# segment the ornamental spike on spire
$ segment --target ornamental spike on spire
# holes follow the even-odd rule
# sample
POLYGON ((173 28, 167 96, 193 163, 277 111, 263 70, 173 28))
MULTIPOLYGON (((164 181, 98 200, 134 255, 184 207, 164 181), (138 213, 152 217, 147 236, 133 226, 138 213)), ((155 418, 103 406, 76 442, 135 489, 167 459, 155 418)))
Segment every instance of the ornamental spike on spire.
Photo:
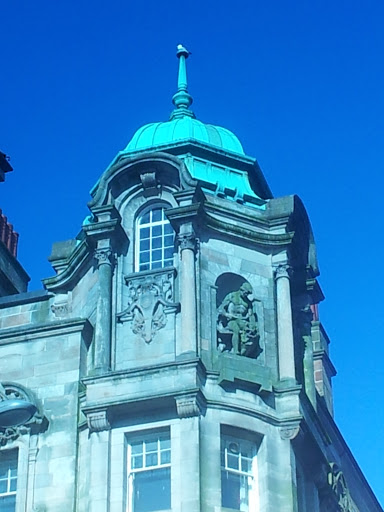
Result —
POLYGON ((177 54, 176 54, 179 59, 178 84, 178 90, 174 96, 173 96, 172 100, 176 108, 173 111, 170 118, 172 120, 186 116, 195 118, 194 114, 189 108, 193 101, 192 96, 188 92, 187 76, 186 67, 186 60, 191 53, 182 45, 180 43, 177 47, 177 54))

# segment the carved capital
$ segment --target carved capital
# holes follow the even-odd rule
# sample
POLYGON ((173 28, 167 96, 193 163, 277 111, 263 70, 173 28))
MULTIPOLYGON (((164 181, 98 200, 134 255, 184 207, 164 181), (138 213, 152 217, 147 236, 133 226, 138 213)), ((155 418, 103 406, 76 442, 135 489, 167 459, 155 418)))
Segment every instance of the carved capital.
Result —
POLYGON ((102 411, 92 412, 87 415, 88 429, 89 427, 90 432, 99 432, 112 429, 108 418, 108 414, 106 410, 102 411))
POLYGON ((202 412, 202 405, 197 394, 190 394, 179 397, 175 397, 178 416, 181 418, 186 418, 190 417, 199 416, 202 412))
POLYGON ((108 248, 109 249, 96 249, 94 254, 95 260, 96 258, 97 266, 99 267, 104 264, 106 264, 112 266, 112 250, 108 248))
POLYGON ((181 251, 185 249, 189 249, 194 251, 195 252, 197 251, 198 247, 198 241, 196 237, 193 233, 189 233, 187 234, 178 234, 177 238, 181 251))
POLYGON ((275 278, 276 280, 280 278, 290 278, 292 271, 292 267, 287 264, 281 264, 283 265, 278 265, 275 269, 275 278))
POLYGON ((300 426, 296 426, 294 427, 284 427, 280 429, 280 435, 281 439, 286 440, 291 440, 295 439, 298 434, 300 430, 300 426))

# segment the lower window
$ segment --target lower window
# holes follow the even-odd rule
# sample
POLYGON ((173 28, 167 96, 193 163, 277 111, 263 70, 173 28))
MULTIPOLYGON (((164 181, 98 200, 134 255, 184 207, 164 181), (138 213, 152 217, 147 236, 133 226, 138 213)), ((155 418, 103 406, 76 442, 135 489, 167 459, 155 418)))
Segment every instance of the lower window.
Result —
POLYGON ((169 430, 165 430, 129 439, 128 448, 128 508, 129 512, 150 512, 154 511, 167 510, 171 508, 171 454, 169 430))
POLYGON ((16 505, 17 470, 18 452, 17 450, 7 450, 3 451, 0 451, 0 512, 14 512, 16 505))
POLYGON ((227 435, 223 435, 221 441, 221 486, 222 506, 227 508, 244 512, 257 511, 257 490, 256 445, 250 441, 227 435))

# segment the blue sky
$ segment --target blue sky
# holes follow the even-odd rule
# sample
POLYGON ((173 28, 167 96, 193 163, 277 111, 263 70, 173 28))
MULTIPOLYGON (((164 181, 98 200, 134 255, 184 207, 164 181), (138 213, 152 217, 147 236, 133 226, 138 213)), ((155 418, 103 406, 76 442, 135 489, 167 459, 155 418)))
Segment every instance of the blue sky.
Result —
POLYGON ((40 288, 40 279, 53 274, 47 260, 53 242, 75 237, 88 210, 89 190, 118 151, 126 145, 137 128, 148 122, 167 120, 172 107, 171 97, 176 87, 175 45, 182 42, 193 54, 188 61, 189 89, 194 98, 193 109, 200 120, 224 126, 236 133, 248 154, 257 158, 275 196, 297 193, 307 206, 316 238, 321 273, 320 282, 327 299, 321 306, 321 319, 331 339, 331 355, 339 374, 334 380, 336 420, 378 498, 384 503, 384 408, 382 404, 383 317, 382 228, 384 89, 384 4, 381 0, 361 2, 356 0, 237 1, 195 1, 185 5, 175 1, 89 1, 14 0, 2 3, 0 106, 0 149, 10 155, 14 170, 0 188, 0 204, 20 235, 19 258, 32 277, 30 290, 40 288))

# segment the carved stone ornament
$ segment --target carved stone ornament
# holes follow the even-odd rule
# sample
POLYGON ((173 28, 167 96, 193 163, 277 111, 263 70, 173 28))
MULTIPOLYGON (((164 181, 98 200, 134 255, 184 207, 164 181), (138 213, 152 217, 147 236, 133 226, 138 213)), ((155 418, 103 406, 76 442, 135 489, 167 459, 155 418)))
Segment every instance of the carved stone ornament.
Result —
POLYGON ((217 317, 217 344, 219 352, 230 352, 247 357, 256 358, 261 352, 259 343, 260 337, 257 315, 255 309, 255 301, 252 297, 253 291, 251 286, 247 281, 240 286, 239 290, 228 293, 218 308, 217 317))
POLYGON ((286 440, 291 440, 295 439, 298 434, 300 430, 300 426, 295 426, 293 427, 284 427, 280 429, 280 435, 281 439, 286 440))
POLYGON ((275 278, 276 280, 280 278, 284 277, 289 279, 292 271, 291 267, 287 264, 281 264, 283 265, 278 265, 275 270, 275 278))
POLYGON ((181 251, 185 249, 189 249, 195 251, 197 250, 198 246, 198 242, 194 234, 192 233, 188 233, 190 234, 178 234, 177 238, 181 251))
POLYGON ((87 414, 87 421, 90 432, 99 432, 112 429, 111 428, 106 409, 105 411, 92 412, 87 414))
POLYGON ((330 469, 328 473, 328 484, 331 488, 333 492, 336 496, 340 512, 353 512, 354 510, 352 502, 348 488, 343 473, 337 465, 336 463, 330 463, 330 469))
POLYGON ((54 302, 55 303, 51 305, 51 310, 57 318, 64 318, 68 316, 68 315, 71 311, 71 306, 70 301, 66 298, 61 299, 63 300, 58 300, 54 302))
POLYGON ((176 404, 178 416, 181 418, 185 418, 189 417, 198 416, 201 414, 201 405, 196 394, 190 394, 192 395, 187 395, 176 398, 176 404))
POLYGON ((21 425, 23 426, 9 427, 2 429, 0 429, 0 446, 4 446, 8 444, 6 443, 12 442, 16 440, 21 436, 26 434, 30 432, 30 430, 28 427, 21 425))
POLYGON ((144 189, 147 190, 151 190, 156 191, 159 187, 159 185, 156 176, 156 172, 145 172, 140 174, 140 178, 144 189))
POLYGON ((0 384, 0 402, 7 400, 12 400, 25 401, 34 406, 36 411, 32 418, 27 421, 23 424, 15 426, 4 427, 0 427, 0 446, 4 446, 9 442, 13 442, 21 436, 30 433, 38 433, 43 429, 44 417, 39 410, 34 397, 31 392, 30 392, 20 385, 11 383, 0 384))
POLYGON ((167 322, 167 314, 176 311, 179 305, 173 302, 173 270, 143 277, 128 279, 127 283, 129 294, 128 305, 126 309, 117 315, 117 319, 121 322, 128 321, 132 322, 132 331, 143 339, 148 344, 152 342, 157 332, 165 326, 167 322))
POLYGON ((100 265, 105 264, 112 265, 112 253, 111 249, 96 249, 94 255, 95 258, 97 262, 97 266, 99 267, 100 265))

